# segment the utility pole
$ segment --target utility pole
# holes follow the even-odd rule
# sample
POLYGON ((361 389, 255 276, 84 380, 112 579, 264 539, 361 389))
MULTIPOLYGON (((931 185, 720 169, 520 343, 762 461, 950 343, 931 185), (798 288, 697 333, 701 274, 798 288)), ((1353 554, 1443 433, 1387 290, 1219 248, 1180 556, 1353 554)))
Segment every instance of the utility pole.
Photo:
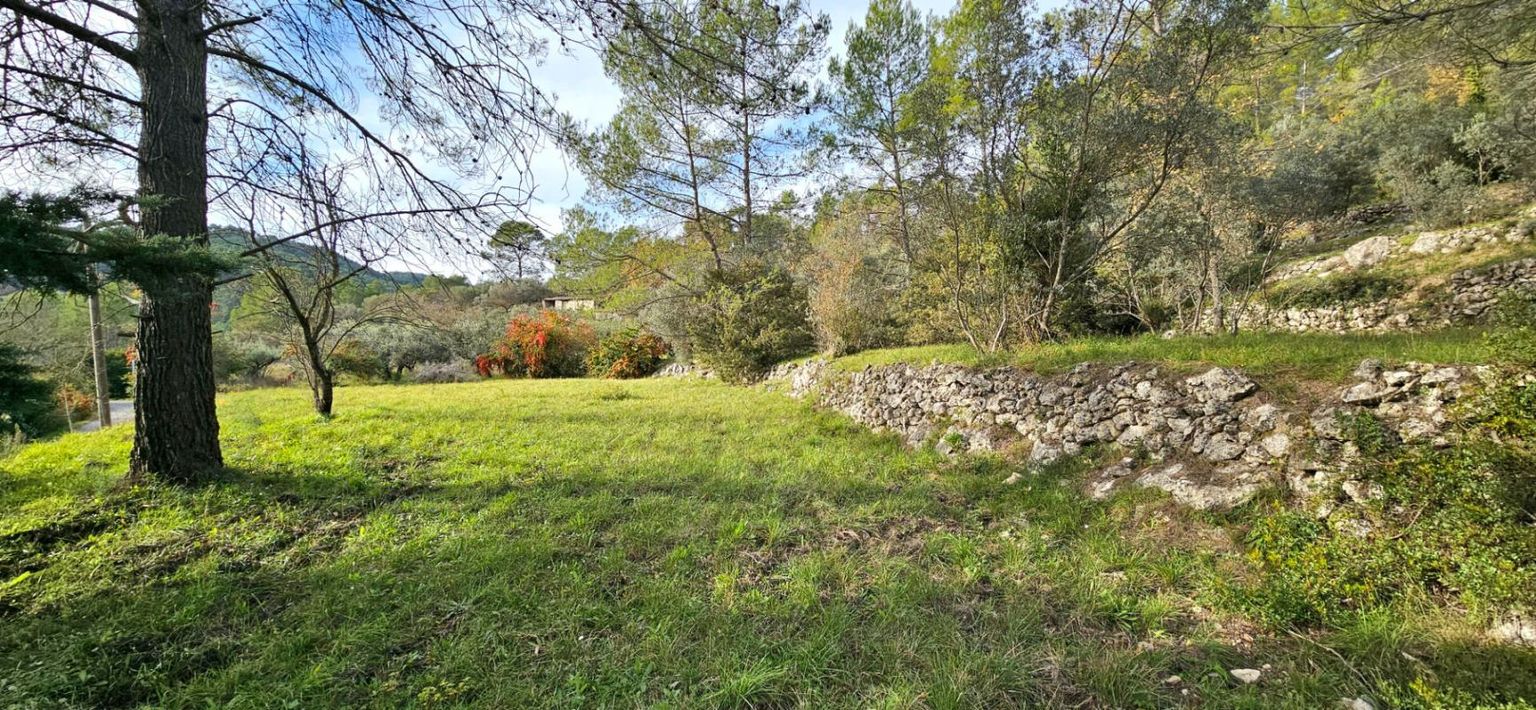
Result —
POLYGON ((96 403, 99 426, 102 428, 111 427, 110 388, 108 378, 100 299, 100 280, 95 268, 88 268, 88 276, 92 283, 92 287, 87 296, 93 369, 95 385, 96 403))

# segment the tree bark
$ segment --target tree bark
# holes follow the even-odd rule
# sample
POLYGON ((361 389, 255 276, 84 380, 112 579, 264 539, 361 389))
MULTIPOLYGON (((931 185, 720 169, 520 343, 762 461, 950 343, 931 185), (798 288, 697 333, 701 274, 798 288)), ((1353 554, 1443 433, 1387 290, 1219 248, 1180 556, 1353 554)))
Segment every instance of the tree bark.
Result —
MULTIPOLYGON (((138 173, 141 195, 141 225, 145 236, 166 236, 207 245, 207 161, 206 40, 202 33, 204 4, 201 0, 138 0, 138 48, 142 111, 138 173)), ((179 483, 192 482, 222 468, 216 413, 211 340, 211 285, 207 277, 182 274, 169 274, 139 284, 144 293, 137 340, 139 371, 135 395, 136 427, 129 474, 136 477, 151 475, 179 483)))
POLYGON ((332 414, 334 398, 334 378, 331 372, 322 366, 315 370, 311 386, 315 412, 323 417, 330 417, 332 414))

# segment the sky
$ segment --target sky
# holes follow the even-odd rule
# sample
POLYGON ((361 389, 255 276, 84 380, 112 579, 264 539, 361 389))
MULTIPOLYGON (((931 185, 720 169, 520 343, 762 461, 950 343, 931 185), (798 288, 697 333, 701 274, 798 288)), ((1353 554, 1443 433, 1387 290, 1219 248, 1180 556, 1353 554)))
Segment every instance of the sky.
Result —
MULTIPOLYGON (((617 110, 621 97, 618 87, 604 75, 601 60, 591 49, 572 44, 563 49, 558 41, 551 41, 547 55, 533 67, 533 80, 546 95, 552 95, 558 109, 593 128, 605 124, 617 110)), ((506 180, 512 184, 529 184, 520 178, 529 178, 534 187, 533 200, 525 207, 526 215, 547 233, 558 233, 562 227, 561 212, 581 203, 587 187, 582 175, 558 148, 547 144, 532 155, 528 174, 506 180)), ((869 0, 803 0, 805 8, 813 15, 826 14, 830 22, 826 56, 843 55, 848 25, 863 18, 869 0)), ((429 270, 440 273, 459 273, 475 278, 484 276, 488 265, 469 255, 413 254, 410 258, 386 259, 382 268, 406 271, 429 270)), ((65 170, 49 178, 61 187, 85 181, 115 185, 131 185, 135 178, 130 166, 123 164, 110 171, 102 165, 79 165, 77 170, 65 170)), ((378 132, 389 133, 389 126, 377 109, 376 102, 366 87, 358 87, 359 113, 378 132)), ((937 16, 949 14, 957 0, 909 0, 921 12, 937 16)), ((0 185, 38 183, 38 175, 29 174, 23 178, 0 167, 0 185)), ((230 216, 216 210, 211 216, 213 223, 234 223, 230 216)), ((1045 0, 1044 6, 1058 4, 1059 0, 1045 0)), ((270 231, 281 234, 287 231, 275 226, 270 231)))
MULTIPOLYGON (((618 108, 621 91, 604 75, 600 59, 589 50, 573 47, 571 53, 562 53, 557 44, 533 74, 541 89, 554 95, 558 108, 575 118, 594 126, 606 123, 618 108)), ((558 148, 546 147, 533 156, 531 168, 536 186, 533 203, 528 206, 529 217, 548 233, 556 233, 561 229, 560 212, 579 203, 586 189, 586 183, 577 169, 569 163, 558 148)), ((868 0, 805 0, 805 8, 813 14, 825 13, 832 20, 828 41, 828 55, 842 55, 845 45, 845 36, 850 23, 863 20, 868 0)), ((955 5, 955 0, 912 0, 912 4, 921 12, 937 15, 947 14, 955 5)))

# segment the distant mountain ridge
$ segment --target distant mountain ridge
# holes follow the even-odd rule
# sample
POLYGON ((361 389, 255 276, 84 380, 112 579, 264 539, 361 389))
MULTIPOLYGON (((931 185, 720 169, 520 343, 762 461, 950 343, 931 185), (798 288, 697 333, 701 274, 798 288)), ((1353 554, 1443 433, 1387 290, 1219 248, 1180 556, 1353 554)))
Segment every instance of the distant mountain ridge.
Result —
MULTIPOLYGON (((355 277, 362 286, 380 282, 401 286, 418 286, 433 274, 407 271, 389 271, 367 268, 355 277)), ((209 229, 210 244, 213 249, 240 252, 249 249, 251 242, 245 230, 234 227, 215 225, 209 229)), ((273 250, 298 259, 311 258, 319 249, 301 241, 291 241, 272 247, 273 250)), ((362 264, 341 254, 340 258, 344 269, 351 271, 362 264)))
MULTIPOLYGON (((404 271, 388 271, 366 268, 353 278, 353 284, 365 290, 377 286, 383 289, 419 286, 433 274, 404 271)), ((251 286, 251 279, 240 279, 227 282, 215 288, 213 296, 213 317, 215 328, 222 328, 251 286)), ((211 226, 209 232, 211 248, 217 251, 239 253, 251 247, 251 241, 244 229, 226 226, 211 226)), ((270 247, 275 252, 299 262, 315 257, 319 251, 318 247, 296 240, 270 247)), ((360 262, 340 255, 344 270, 351 270, 363 266, 360 262)))

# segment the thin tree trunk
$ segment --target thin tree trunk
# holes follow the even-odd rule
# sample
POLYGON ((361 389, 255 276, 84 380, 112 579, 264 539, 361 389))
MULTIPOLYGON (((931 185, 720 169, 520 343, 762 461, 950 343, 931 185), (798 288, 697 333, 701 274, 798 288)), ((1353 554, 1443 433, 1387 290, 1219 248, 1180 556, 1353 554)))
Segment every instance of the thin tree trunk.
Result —
POLYGON ((1216 332, 1224 332, 1226 328, 1226 316, 1224 306, 1224 296, 1222 292, 1222 286, 1217 265, 1217 258, 1212 255, 1207 255, 1206 260, 1208 273, 1207 278, 1211 293, 1211 298, 1214 311, 1213 316, 1216 332))
POLYGON ((909 284, 916 267, 915 253, 912 243, 908 214, 908 201, 899 148, 892 150, 894 173, 894 184, 899 212, 899 219, 898 223, 901 239, 901 247, 908 266, 905 281, 909 284))
POLYGON ((99 283, 93 270, 90 276, 94 286, 87 297, 92 356, 92 362, 95 387, 98 421, 101 428, 111 427, 110 386, 108 378, 99 292, 99 283))
POLYGON ((324 417, 331 417, 334 399, 334 377, 330 371, 322 367, 318 367, 315 371, 311 385, 315 412, 324 417))
POLYGON ((746 67, 749 60, 746 34, 742 33, 741 38, 741 59, 743 68, 740 77, 741 101, 742 173, 742 186, 744 201, 742 228, 742 243, 751 247, 753 235, 752 152, 753 142, 750 107, 748 103, 748 88, 747 84, 748 74, 746 67))
MULTIPOLYGON (((138 174, 141 193, 146 199, 140 206, 143 232, 207 244, 207 165, 206 38, 202 35, 204 3, 200 0, 140 0, 137 4, 142 114, 138 174)), ((136 428, 129 473, 134 476, 156 475, 175 482, 191 482, 223 467, 215 405, 211 336, 211 285, 206 277, 171 274, 140 284, 144 292, 138 330, 139 377, 136 389, 136 428)))

